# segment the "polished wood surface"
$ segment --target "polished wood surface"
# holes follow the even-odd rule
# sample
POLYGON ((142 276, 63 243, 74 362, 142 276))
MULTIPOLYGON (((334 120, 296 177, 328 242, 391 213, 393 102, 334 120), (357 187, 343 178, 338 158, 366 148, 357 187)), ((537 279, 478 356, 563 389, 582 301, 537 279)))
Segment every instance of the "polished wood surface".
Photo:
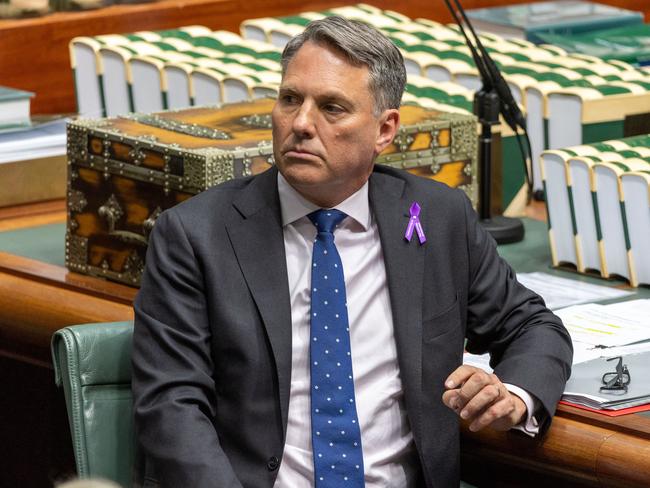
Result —
POLYGON ((117 285, 111 284, 107 286, 100 280, 91 280, 83 276, 76 276, 63 268, 36 262, 31 260, 0 253, 0 335, 0 354, 49 367, 51 363, 49 348, 49 344, 52 333, 60 328, 70 325, 85 323, 132 320, 133 314, 131 302, 136 290, 126 287, 112 294, 106 289, 114 289, 117 285))
MULTIPOLYGON (((38 18, 15 20, 0 20, 0 85, 10 86, 35 92, 36 96, 32 101, 32 113, 68 113, 76 110, 68 44, 73 37, 172 28, 182 25, 201 24, 214 29, 223 29, 238 32, 240 23, 246 19, 264 16, 277 16, 355 3, 351 1, 325 0, 252 0, 245 2, 234 0, 166 0, 158 2, 135 5, 117 5, 93 11, 57 13, 38 18)), ((395 10, 414 18, 420 17, 447 22, 451 20, 442 1, 412 0, 405 2, 396 2, 389 0, 370 0, 369 3, 381 8, 395 10)), ((650 6, 646 0, 601 0, 599 2, 644 12, 646 20, 650 20, 650 6)), ((466 9, 508 4, 525 3, 527 0, 463 0, 463 4, 466 9)))
MULTIPOLYGON (((525 475, 530 481, 524 486, 548 486, 548 477, 555 477, 567 486, 620 487, 650 487, 650 418, 634 415, 612 418, 567 406, 561 405, 547 435, 541 439, 533 439, 513 431, 506 432, 486 431, 472 433, 464 426, 462 432, 462 444, 463 454, 466 459, 481 459, 481 463, 500 465, 506 471, 510 467, 526 471, 525 475), (530 478, 530 472, 539 473, 540 479, 530 478)), ((471 479, 473 465, 464 463, 464 468, 470 473, 464 477, 471 479)), ((513 486, 523 486, 514 481, 513 486)), ((482 477, 484 473, 476 475, 482 477)))
POLYGON ((65 198, 66 190, 67 166, 67 159, 65 153, 55 156, 30 159, 0 164, 0 180, 3 186, 0 196, 0 207, 58 198, 65 198))
POLYGON ((0 208, 0 232, 4 231, 57 223, 64 223, 66 219, 66 203, 64 199, 58 199, 30 204, 18 205, 0 208))

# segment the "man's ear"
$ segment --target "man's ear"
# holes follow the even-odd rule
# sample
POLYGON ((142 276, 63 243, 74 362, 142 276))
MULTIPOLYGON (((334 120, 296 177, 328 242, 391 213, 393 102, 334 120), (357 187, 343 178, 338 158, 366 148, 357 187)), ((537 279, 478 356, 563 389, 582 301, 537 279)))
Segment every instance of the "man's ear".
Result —
POLYGON ((393 140, 397 133, 400 121, 400 114, 398 109, 387 109, 379 116, 379 128, 375 148, 376 154, 380 154, 393 140))

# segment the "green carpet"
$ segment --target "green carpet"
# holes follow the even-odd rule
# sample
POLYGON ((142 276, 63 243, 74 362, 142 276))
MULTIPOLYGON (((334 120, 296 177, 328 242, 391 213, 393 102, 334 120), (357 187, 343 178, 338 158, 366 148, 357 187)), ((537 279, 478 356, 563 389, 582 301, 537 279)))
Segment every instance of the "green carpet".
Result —
POLYGON ((0 232, 0 252, 12 254, 60 266, 65 266, 65 224, 49 224, 40 226, 33 227, 9 231, 0 232))

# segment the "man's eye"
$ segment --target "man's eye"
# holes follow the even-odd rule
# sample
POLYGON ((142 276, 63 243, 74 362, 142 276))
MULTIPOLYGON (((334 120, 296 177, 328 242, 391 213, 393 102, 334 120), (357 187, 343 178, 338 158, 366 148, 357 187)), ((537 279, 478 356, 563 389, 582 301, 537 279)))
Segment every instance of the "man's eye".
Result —
POLYGON ((289 94, 285 94, 281 96, 281 101, 286 104, 292 104, 297 103, 298 99, 295 95, 289 94))
POLYGON ((344 110, 341 106, 334 104, 328 104, 323 107, 324 111, 331 114, 338 114, 343 112, 344 110))

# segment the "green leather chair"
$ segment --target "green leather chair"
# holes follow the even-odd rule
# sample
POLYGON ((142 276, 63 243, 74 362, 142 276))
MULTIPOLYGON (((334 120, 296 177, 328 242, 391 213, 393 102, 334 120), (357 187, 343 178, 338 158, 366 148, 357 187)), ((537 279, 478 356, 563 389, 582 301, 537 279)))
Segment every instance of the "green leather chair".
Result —
POLYGON ((131 380, 131 359, 133 324, 129 322, 115 322, 72 326, 61 329, 52 336, 52 352, 57 386, 63 385, 78 475, 81 478, 102 478, 114 481, 125 487, 133 485, 132 474, 135 455, 135 443, 133 430, 131 380))

